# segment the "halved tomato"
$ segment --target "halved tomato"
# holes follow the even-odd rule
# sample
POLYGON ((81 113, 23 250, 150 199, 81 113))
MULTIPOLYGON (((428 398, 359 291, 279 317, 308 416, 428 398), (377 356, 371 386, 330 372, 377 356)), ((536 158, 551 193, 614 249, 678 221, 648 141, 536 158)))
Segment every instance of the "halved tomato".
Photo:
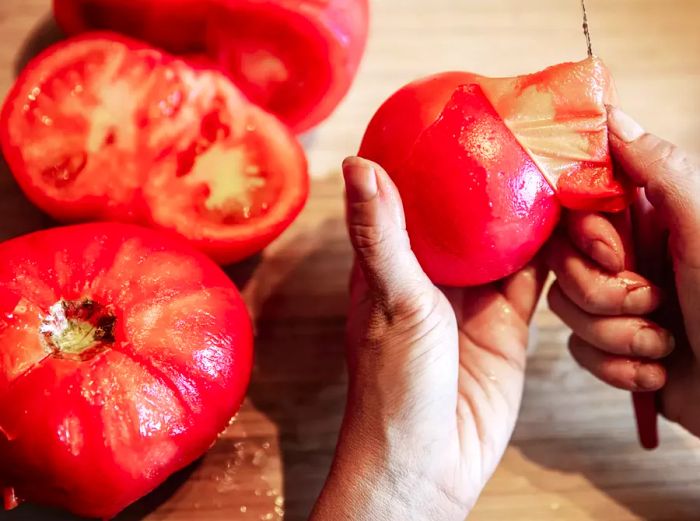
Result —
POLYGON ((228 74, 249 99, 276 115, 298 133, 315 126, 329 115, 348 91, 357 71, 367 41, 369 12, 368 0, 68 0, 54 0, 54 12, 58 23, 67 33, 73 35, 89 30, 112 30, 147 41, 170 52, 208 55, 210 61, 228 74))
POLYGON ((301 211, 308 193, 307 167, 303 150, 288 129, 275 118, 248 102, 221 73, 192 67, 161 52, 113 34, 99 34, 59 43, 31 62, 23 72, 6 101, 2 114, 2 147, 13 174, 29 199, 59 221, 112 220, 134 222, 175 231, 220 263, 233 262, 257 252, 279 235, 301 211))
POLYGON ((200 0, 53 0, 55 18, 59 26, 69 35, 75 35, 89 31, 101 30, 118 32, 176 53, 199 53, 205 50, 206 21, 208 18, 209 2, 200 0))
POLYGON ((223 431, 244 398, 252 363, 252 328, 245 306, 235 287, 219 267, 178 238, 136 226, 114 223, 93 223, 41 231, 0 244, 0 475, 6 509, 16 506, 19 499, 64 508, 82 516, 109 518, 163 482, 168 476, 201 456, 223 431))

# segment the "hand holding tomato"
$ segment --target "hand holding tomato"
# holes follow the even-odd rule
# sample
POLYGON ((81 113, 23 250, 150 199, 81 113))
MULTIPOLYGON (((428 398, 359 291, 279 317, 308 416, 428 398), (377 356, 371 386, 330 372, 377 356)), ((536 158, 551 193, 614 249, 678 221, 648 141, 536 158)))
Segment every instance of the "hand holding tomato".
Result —
POLYGON ((691 164, 686 154, 671 144, 643 131, 641 127, 619 109, 610 109, 611 151, 622 169, 641 190, 632 211, 635 248, 629 247, 615 222, 596 214, 571 215, 569 222, 570 238, 558 237, 550 244, 548 261, 558 279, 549 294, 550 306, 574 331, 569 345, 573 356, 581 365, 603 381, 619 388, 636 391, 660 391, 659 407, 662 414, 700 437, 700 418, 697 404, 700 397, 700 170, 691 164), (634 255, 641 274, 625 270, 625 257, 634 255))
POLYGON ((463 520, 502 456, 514 426, 522 394, 529 323, 539 297, 545 272, 532 264, 498 284, 477 287, 441 289, 430 282, 410 248, 400 196, 386 172, 376 164, 355 157, 345 162, 348 228, 357 259, 351 282, 351 306, 348 326, 349 398, 334 465, 312 519, 398 520, 415 519, 463 520))

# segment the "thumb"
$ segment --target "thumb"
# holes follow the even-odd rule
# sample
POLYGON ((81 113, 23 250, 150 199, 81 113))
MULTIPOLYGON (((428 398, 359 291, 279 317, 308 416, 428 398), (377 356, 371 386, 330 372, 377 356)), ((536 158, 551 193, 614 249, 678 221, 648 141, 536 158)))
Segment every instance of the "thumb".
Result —
POLYGON ((390 305, 405 299, 411 299, 432 285, 420 266, 410 247, 401 200, 396 188, 386 172, 377 164, 358 157, 350 157, 343 162, 343 171, 346 188, 347 223, 349 236, 357 257, 357 261, 373 296, 390 305))
POLYGON ((669 244, 673 258, 678 296, 683 310, 687 331, 691 339, 700 339, 700 171, 692 165, 688 155, 672 144, 644 131, 642 127, 620 109, 610 107, 608 118, 611 150, 619 165, 635 184, 644 189, 646 197, 669 230, 669 244))

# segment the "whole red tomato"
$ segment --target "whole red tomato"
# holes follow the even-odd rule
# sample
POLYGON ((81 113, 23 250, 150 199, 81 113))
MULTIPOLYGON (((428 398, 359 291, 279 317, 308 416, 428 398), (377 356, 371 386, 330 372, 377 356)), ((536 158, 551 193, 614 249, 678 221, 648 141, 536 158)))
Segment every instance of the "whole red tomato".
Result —
POLYGON ((228 79, 218 72, 198 69, 143 44, 111 34, 93 34, 57 44, 30 62, 21 74, 5 102, 0 119, 0 142, 9 167, 28 198, 57 220, 68 222, 99 220, 127 221, 174 231, 222 264, 237 261, 262 249, 285 230, 302 209, 308 194, 307 163, 302 149, 290 131, 273 116, 245 100, 228 79))
POLYGON ((437 283, 452 285, 478 285, 503 278, 525 265, 548 238, 557 222, 560 203, 568 208, 613 211, 625 208, 630 194, 614 175, 608 149, 605 104, 615 99, 610 75, 598 59, 589 59, 582 62, 558 65, 536 74, 513 78, 488 78, 465 72, 443 73, 414 82, 399 90, 382 105, 368 126, 359 154, 385 166, 402 195, 413 249, 428 275, 437 283))
POLYGON ((41 231, 0 244, 0 461, 0 484, 9 507, 15 498, 63 508, 83 516, 109 518, 203 454, 225 428, 242 401, 249 379, 252 355, 252 333, 249 317, 235 286, 215 264, 179 240, 134 226, 114 223, 95 223, 41 231))
POLYGON ((58 23, 68 34, 73 35, 89 30, 111 30, 144 40, 171 52, 208 55, 209 60, 229 74, 248 98, 277 116, 297 132, 309 129, 327 117, 346 94, 356 74, 367 40, 369 12, 367 0, 54 0, 54 12, 58 23))

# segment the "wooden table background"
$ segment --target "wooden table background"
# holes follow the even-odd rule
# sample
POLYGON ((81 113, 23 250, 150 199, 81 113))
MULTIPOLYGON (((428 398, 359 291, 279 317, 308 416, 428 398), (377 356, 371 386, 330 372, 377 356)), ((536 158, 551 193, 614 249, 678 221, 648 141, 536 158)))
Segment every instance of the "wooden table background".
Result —
MULTIPOLYGON (((332 118, 306 139, 314 180, 310 202, 299 220, 262 257, 231 269, 257 319, 257 361, 248 400, 232 427, 204 459, 125 512, 120 519, 265 521, 305 519, 322 484, 331 459, 344 402, 343 329, 350 253, 344 230, 339 161, 356 150, 366 122, 382 100, 409 79, 444 69, 467 69, 494 76, 530 72, 558 62, 583 58, 585 51, 578 0, 373 0, 373 22, 368 52, 352 92, 332 118)), ((538 341, 530 362, 521 418, 507 454, 470 520, 565 520, 569 521, 700 520, 700 444, 673 426, 662 425, 662 448, 649 455, 637 447, 628 394, 605 388, 574 367, 564 348, 567 330, 544 308, 537 316, 538 341)), ((617 80, 624 107, 649 128, 700 155, 700 0, 588 0, 594 50, 607 61, 617 80)), ((20 64, 56 35, 49 16, 49 0, 0 0, 0 91, 7 91, 20 64)), ((46 220, 23 199, 4 166, 0 173, 0 237, 12 236, 44 226, 46 220)), ((0 515, 2 521, 73 519, 65 515, 25 505, 12 513, 0 515)))

